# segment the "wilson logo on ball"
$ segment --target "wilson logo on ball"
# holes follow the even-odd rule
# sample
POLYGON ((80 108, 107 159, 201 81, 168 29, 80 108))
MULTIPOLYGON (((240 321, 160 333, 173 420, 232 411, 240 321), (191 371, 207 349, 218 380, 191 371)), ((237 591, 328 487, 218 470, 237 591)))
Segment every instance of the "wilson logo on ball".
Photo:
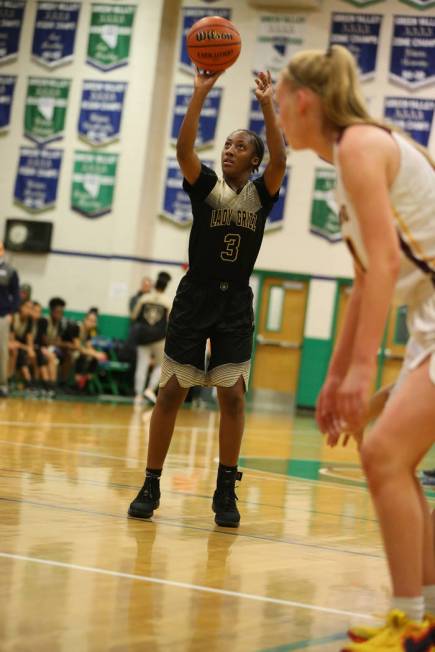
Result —
POLYGON ((202 41, 206 39, 217 40, 233 40, 234 38, 233 33, 222 33, 214 31, 209 31, 207 32, 202 32, 196 33, 195 37, 197 41, 202 41))

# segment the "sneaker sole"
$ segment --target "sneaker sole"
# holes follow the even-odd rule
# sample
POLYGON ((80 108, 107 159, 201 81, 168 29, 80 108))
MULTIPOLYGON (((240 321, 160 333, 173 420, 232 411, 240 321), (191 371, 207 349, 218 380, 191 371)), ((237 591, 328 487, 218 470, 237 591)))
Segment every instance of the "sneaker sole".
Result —
POLYGON ((236 522, 228 522, 218 519, 218 517, 215 517, 215 522, 218 526, 223 527, 235 528, 239 527, 240 523, 240 521, 236 522))
POLYGON ((141 514, 129 510, 128 512, 128 516, 131 518, 133 518, 143 520, 148 520, 153 517, 154 512, 152 512, 148 514, 141 514))
POLYGON ((155 510, 158 509, 159 505, 155 505, 157 506, 151 511, 146 513, 135 510, 130 507, 128 511, 128 516, 133 518, 145 520, 150 519, 153 515, 155 510))

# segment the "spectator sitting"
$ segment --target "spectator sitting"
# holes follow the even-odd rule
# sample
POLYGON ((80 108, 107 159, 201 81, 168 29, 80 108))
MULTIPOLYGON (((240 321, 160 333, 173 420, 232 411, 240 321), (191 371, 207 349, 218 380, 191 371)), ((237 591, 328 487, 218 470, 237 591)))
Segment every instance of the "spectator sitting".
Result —
POLYGON ((46 343, 49 349, 55 353, 59 361, 59 379, 62 385, 66 385, 73 365, 73 353, 77 350, 78 346, 77 338, 78 336, 78 328, 74 322, 68 321, 64 318, 64 312, 66 303, 61 297, 54 297, 49 302, 49 314, 48 318, 43 318, 47 324, 43 326, 46 334, 46 343))
POLYGON ((42 388, 49 397, 54 397, 56 384, 58 359, 54 351, 48 347, 46 330, 47 326, 47 320, 42 317, 42 309, 41 304, 37 302, 33 302, 33 308, 32 312, 33 320, 33 329, 32 333, 36 358, 36 379, 41 380, 42 388))
POLYGON ((20 303, 27 301, 31 301, 32 289, 31 285, 26 283, 27 284, 24 284, 20 285, 19 289, 20 299, 20 303))
POLYGON ((79 324, 78 346, 79 354, 75 364, 75 382, 79 390, 83 390, 91 376, 96 370, 99 362, 103 362, 107 360, 107 356, 104 352, 98 351, 91 344, 92 339, 97 330, 97 318, 94 310, 89 310, 82 323, 79 324))
POLYGON ((35 352, 33 344, 33 321, 32 316, 33 306, 31 301, 26 300, 21 303, 19 311, 12 318, 10 330, 11 334, 10 341, 10 376, 14 375, 15 370, 20 373, 25 382, 26 386, 32 387, 32 378, 30 370, 35 361, 35 352))

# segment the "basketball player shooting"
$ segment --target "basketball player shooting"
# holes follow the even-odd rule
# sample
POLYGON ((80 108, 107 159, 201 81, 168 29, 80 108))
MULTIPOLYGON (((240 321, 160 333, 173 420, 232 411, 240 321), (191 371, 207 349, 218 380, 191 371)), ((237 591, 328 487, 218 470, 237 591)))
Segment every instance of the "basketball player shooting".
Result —
POLYGON ((160 477, 174 429, 177 413, 191 386, 216 386, 220 410, 219 447, 219 465, 212 507, 217 525, 232 527, 239 526, 240 516, 236 503, 235 482, 241 478, 237 465, 243 432, 245 393, 248 383, 254 326, 253 296, 249 281, 263 238, 265 223, 276 199, 285 173, 286 153, 282 134, 278 126, 273 101, 273 88, 270 73, 260 73, 256 80, 256 95, 264 116, 269 159, 263 174, 251 181, 250 176, 257 171, 264 155, 264 144, 256 133, 243 129, 234 130, 226 139, 222 153, 222 178, 202 163, 194 149, 201 110, 207 95, 221 74, 202 74, 198 72, 195 77, 193 94, 178 136, 177 158, 184 177, 183 187, 191 199, 193 220, 189 243, 189 270, 179 284, 169 320, 159 393, 151 419, 145 483, 128 509, 131 517, 149 519, 160 502, 160 477), (211 344, 211 357, 206 370, 204 361, 207 339, 211 344))

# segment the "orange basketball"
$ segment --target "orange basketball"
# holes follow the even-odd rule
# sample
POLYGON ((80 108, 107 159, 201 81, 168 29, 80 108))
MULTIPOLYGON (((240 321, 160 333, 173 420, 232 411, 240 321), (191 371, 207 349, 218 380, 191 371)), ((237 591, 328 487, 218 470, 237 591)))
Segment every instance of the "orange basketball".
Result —
POLYGON ((209 16, 201 19, 195 23, 190 29, 187 35, 187 48, 189 56, 193 63, 200 69, 210 72, 217 72, 225 70, 233 64, 239 56, 241 48, 241 39, 240 34, 232 22, 222 17, 214 16, 209 16))

